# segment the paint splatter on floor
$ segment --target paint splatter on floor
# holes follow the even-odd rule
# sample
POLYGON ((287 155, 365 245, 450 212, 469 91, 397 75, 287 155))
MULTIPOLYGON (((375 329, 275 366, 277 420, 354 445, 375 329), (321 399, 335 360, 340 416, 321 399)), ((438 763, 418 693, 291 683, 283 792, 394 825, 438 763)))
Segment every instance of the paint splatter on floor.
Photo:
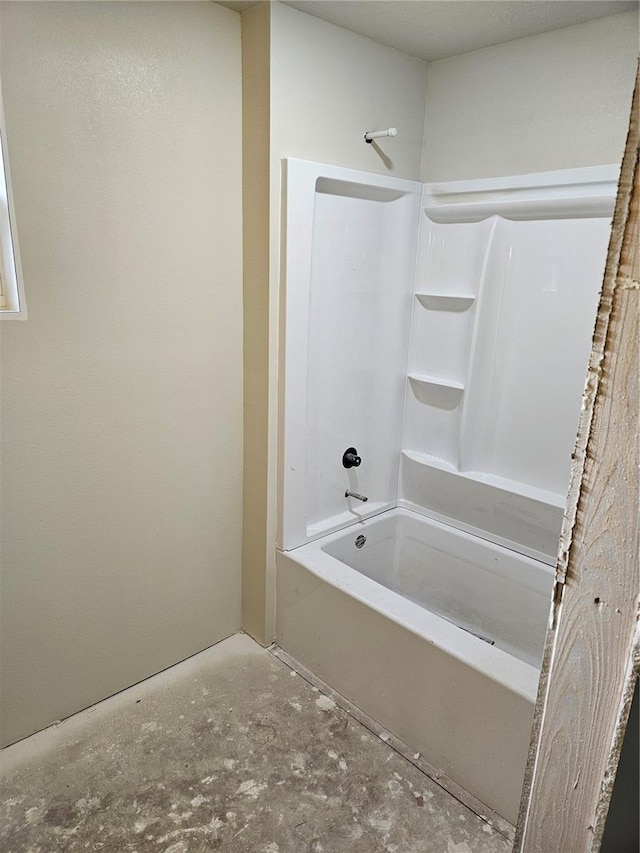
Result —
POLYGON ((237 635, 179 666, 4 752, 4 770, 0 793, 0 849, 5 853, 78 853, 88 851, 107 853, 376 853, 505 853, 512 848, 507 840, 349 716, 301 678, 290 678, 290 669, 244 635, 237 635))

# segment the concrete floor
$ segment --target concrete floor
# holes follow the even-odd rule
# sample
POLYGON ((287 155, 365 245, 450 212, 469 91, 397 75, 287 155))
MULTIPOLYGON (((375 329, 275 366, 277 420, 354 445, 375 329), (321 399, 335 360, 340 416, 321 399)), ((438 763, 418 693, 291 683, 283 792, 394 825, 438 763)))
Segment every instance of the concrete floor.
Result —
POLYGON ((236 635, 207 651, 56 726, 4 750, 0 791, 0 849, 5 853, 75 853, 82 850, 110 853, 365 853, 508 853, 511 843, 275 657, 244 635, 236 635))

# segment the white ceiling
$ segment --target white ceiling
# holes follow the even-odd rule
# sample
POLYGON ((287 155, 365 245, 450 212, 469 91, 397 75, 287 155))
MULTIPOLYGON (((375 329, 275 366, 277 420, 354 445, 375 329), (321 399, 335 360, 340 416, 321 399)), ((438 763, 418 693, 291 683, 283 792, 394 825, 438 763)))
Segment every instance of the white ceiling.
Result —
MULTIPOLYGON (((432 61, 485 47, 638 8, 639 2, 588 0, 283 0, 287 5, 427 61, 432 61)), ((229 0, 220 4, 241 12, 258 4, 253 0, 229 0)))

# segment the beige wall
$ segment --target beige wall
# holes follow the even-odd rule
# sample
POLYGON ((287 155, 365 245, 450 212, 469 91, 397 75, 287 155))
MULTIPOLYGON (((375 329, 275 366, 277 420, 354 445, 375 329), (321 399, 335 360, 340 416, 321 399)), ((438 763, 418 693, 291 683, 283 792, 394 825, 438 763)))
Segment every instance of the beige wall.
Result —
POLYGON ((422 178, 429 181, 498 176, 620 162, 625 142, 638 52, 638 13, 630 12, 511 42, 430 64, 428 70, 428 89, 422 178))
POLYGON ((276 2, 272 9, 271 42, 272 51, 271 140, 272 180, 278 176, 281 158, 294 157, 419 180, 424 120, 424 98, 426 89, 427 65, 422 61, 276 2), (362 138, 366 130, 398 127, 398 137, 381 141, 380 146, 391 162, 387 164, 373 145, 366 144, 362 138))
POLYGON ((269 487, 269 466, 268 445, 270 404, 269 393, 269 219, 270 48, 270 10, 266 2, 242 14, 243 112, 243 228, 244 264, 243 268, 244 328, 244 419, 247 426, 244 436, 243 540, 243 628, 261 642, 268 642, 267 613, 274 607, 272 597, 267 604, 267 579, 265 569, 268 562, 268 546, 266 501, 269 487))
MULTIPOLYGON (((266 487, 261 489, 261 511, 252 516, 255 530, 265 535, 266 577, 263 562, 245 563, 244 610, 252 619, 244 625, 255 637, 267 642, 274 638, 275 594, 275 539, 277 504, 278 337, 281 246, 283 231, 281 200, 282 158, 295 157, 419 180, 426 87, 426 64, 419 60, 275 2, 270 6, 270 31, 263 21, 259 32, 270 41, 270 256, 261 258, 269 264, 269 316, 264 315, 263 331, 269 327, 267 429, 252 436, 251 442, 266 442, 266 487), (396 126, 399 137, 381 142, 381 152, 362 140, 366 130, 396 126)), ((243 34, 249 17, 255 11, 243 14, 243 34)), ((258 510, 258 494, 253 508, 258 510)), ((251 29, 255 37, 256 20, 251 29)), ((245 120, 253 120, 245 111, 245 120)))
POLYGON ((239 15, 210 3, 2 3, 2 83, 29 320, 2 323, 2 720, 4 742, 14 740, 198 651, 240 628, 242 436, 241 176, 241 68, 239 15))

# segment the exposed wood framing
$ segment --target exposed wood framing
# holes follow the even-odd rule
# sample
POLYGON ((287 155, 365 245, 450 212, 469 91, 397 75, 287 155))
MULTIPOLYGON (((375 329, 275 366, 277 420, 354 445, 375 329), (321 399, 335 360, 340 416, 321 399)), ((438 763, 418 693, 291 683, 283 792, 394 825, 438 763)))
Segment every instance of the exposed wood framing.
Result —
POLYGON ((557 567, 553 603, 545 649, 528 764, 514 848, 519 853, 594 853, 599 850, 640 660, 639 629, 640 582, 639 493, 639 318, 640 314, 639 147, 639 99, 637 78, 630 125, 622 168, 600 304, 597 317, 557 567))

